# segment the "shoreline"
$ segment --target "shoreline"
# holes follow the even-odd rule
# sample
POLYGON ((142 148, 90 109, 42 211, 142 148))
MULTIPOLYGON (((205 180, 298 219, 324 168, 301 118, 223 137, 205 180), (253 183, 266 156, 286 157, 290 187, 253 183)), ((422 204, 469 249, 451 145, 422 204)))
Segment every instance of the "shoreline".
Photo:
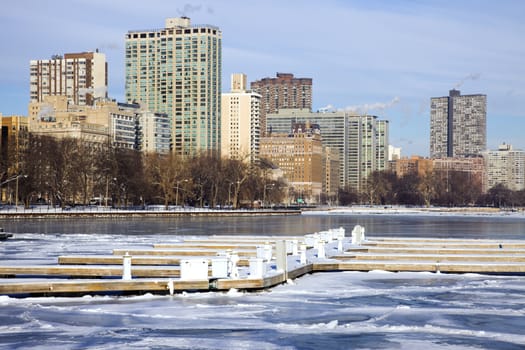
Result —
POLYGON ((204 209, 200 208, 165 210, 132 210, 114 209, 101 207, 63 210, 59 208, 49 209, 12 209, 5 211, 0 211, 0 219, 30 219, 89 218, 127 218, 154 217, 225 217, 273 216, 316 215, 396 215, 467 216, 525 217, 525 208, 511 208, 507 209, 483 207, 414 207, 392 206, 352 206, 350 207, 331 207, 279 209, 238 210, 204 209))
POLYGON ((301 210, 203 210, 199 209, 187 210, 121 210, 117 209, 93 210, 76 210, 74 209, 65 211, 58 209, 56 210, 40 211, 30 210, 13 210, 4 212, 0 212, 0 220, 5 219, 46 219, 50 218, 55 219, 64 218, 117 218, 163 217, 214 216, 218 217, 225 216, 276 216, 301 215, 301 210))

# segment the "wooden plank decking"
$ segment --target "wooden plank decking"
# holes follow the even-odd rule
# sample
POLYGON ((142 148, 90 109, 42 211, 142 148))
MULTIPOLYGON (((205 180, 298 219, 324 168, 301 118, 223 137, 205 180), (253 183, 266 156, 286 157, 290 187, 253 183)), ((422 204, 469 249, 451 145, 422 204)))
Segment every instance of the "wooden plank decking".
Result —
POLYGON ((57 265, 5 266, 0 263, 0 294, 13 295, 44 295, 70 293, 80 294, 101 293, 137 293, 144 292, 167 293, 187 290, 194 291, 227 290, 231 288, 254 290, 268 288, 308 273, 327 271, 362 271, 381 270, 397 272, 404 271, 425 271, 447 273, 525 274, 525 241, 515 241, 419 238, 370 238, 359 245, 352 245, 349 236, 344 239, 344 251, 337 251, 337 240, 325 246, 327 258, 317 258, 317 249, 308 249, 308 263, 299 264, 299 256, 287 256, 288 266, 287 271, 277 270, 274 260, 264 277, 254 278, 248 274, 249 259, 257 256, 256 247, 268 243, 275 249, 276 241, 296 239, 303 243, 302 237, 269 237, 210 236, 201 238, 189 238, 179 243, 155 244, 151 248, 113 249, 112 254, 100 255, 67 255, 58 257, 57 265), (211 262, 217 254, 233 251, 241 257, 238 266, 242 273, 240 278, 213 278, 211 272, 211 262), (181 279, 181 260, 204 259, 209 262, 208 279, 191 281, 181 279), (127 252, 132 258, 131 280, 122 280, 122 259, 127 252))

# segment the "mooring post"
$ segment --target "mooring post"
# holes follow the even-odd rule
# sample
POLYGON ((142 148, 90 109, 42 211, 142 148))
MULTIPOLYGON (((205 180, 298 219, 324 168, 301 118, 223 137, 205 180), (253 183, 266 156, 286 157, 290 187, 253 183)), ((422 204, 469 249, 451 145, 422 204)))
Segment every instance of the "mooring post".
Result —
POLYGON ((276 267, 277 271, 282 271, 284 275, 284 278, 286 281, 287 277, 287 256, 286 241, 284 240, 280 240, 276 241, 276 267))
POLYGON ((321 259, 322 259, 326 258, 325 249, 325 241, 321 240, 318 245, 318 252, 317 257, 321 259))
POLYGON ((130 280, 132 279, 131 270, 131 257, 127 251, 123 257, 123 265, 122 280, 130 280))
POLYGON ((302 264, 306 264, 307 262, 306 254, 307 246, 306 244, 301 244, 300 247, 300 263, 302 264))

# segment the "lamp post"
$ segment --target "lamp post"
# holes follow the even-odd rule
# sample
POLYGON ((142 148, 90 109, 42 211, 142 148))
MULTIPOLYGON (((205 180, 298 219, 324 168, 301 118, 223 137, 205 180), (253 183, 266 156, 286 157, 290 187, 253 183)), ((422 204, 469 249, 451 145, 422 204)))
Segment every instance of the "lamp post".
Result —
POLYGON ((273 184, 266 184, 264 185, 263 196, 263 208, 264 208, 266 201, 266 192, 267 188, 271 188, 275 185, 273 184))
POLYGON ((17 174, 19 175, 14 175, 6 180, 0 183, 0 186, 16 180, 15 200, 15 206, 19 205, 18 204, 18 183, 19 185, 18 179, 22 177, 27 179, 28 175, 22 174, 17 174))
POLYGON ((178 206, 179 190, 179 186, 181 182, 188 182, 188 180, 186 179, 182 180, 178 180, 177 182, 176 191, 176 206, 178 206))

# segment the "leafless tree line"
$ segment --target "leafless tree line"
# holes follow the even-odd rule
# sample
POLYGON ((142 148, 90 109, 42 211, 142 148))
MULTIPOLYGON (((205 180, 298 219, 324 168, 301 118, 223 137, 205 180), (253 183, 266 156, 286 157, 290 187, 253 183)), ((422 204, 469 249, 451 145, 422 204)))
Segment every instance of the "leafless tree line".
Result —
POLYGON ((385 205, 444 206, 448 207, 471 206, 487 206, 500 207, 525 206, 525 191, 512 191, 501 184, 496 185, 485 193, 482 192, 482 179, 468 172, 435 170, 422 174, 410 173, 400 177, 390 171, 377 171, 370 174, 367 179, 362 193, 348 187, 340 189, 338 195, 340 205, 358 204, 385 205))
MULTIPOLYGON (((133 150, 115 148, 99 144, 92 144, 69 138, 59 139, 31 134, 26 139, 26 144, 18 148, 19 152, 11 152, 7 159, 7 164, 3 164, 3 182, 15 173, 25 175, 16 181, 18 198, 28 206, 37 203, 64 207, 74 205, 110 205, 116 207, 143 207, 154 204, 167 206, 174 205, 184 206, 236 208, 260 205, 264 197, 270 203, 280 203, 284 202, 285 187, 283 182, 271 180, 267 177, 269 169, 263 165, 250 165, 240 160, 222 159, 217 156, 204 153, 190 158, 183 158, 174 154, 146 154, 133 150)), ((13 185, 4 183, 4 192, 9 185, 12 199, 13 185)))

